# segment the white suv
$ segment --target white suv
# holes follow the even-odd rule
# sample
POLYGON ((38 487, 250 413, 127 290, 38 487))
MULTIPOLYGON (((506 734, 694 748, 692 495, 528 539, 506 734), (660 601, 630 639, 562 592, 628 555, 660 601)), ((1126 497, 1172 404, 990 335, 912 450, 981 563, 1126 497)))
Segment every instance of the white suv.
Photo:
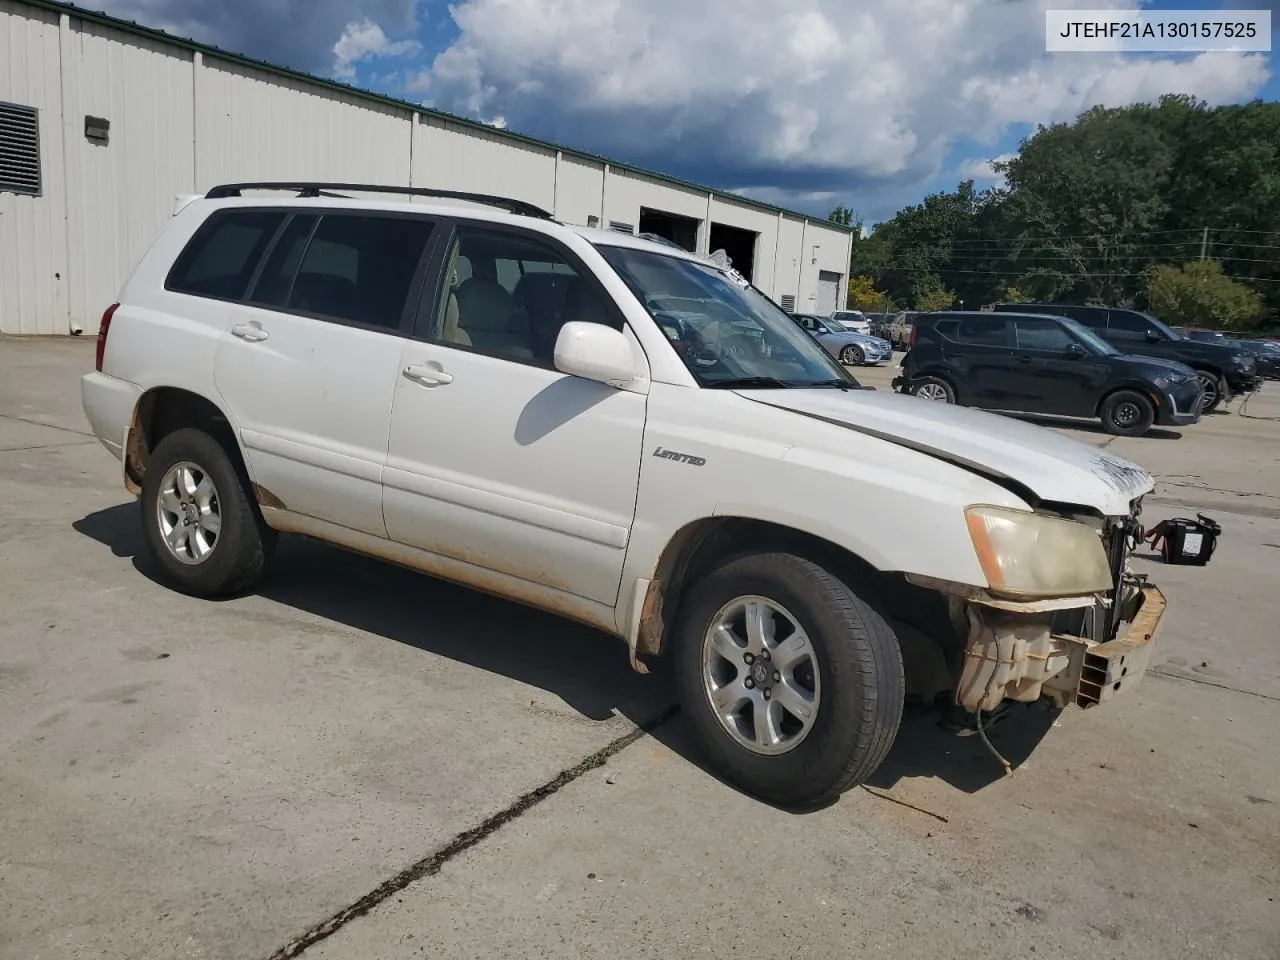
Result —
POLYGON ((1126 572, 1140 499, 1154 484, 1141 468, 1046 430, 996 416, 864 389, 776 305, 736 275, 680 250, 614 232, 571 227, 522 202, 423 190, 316 184, 222 186, 181 206, 102 318, 96 371, 83 378, 83 406, 98 438, 123 464, 124 484, 138 496, 149 552, 174 587, 204 597, 246 590, 265 572, 278 532, 305 534, 595 626, 624 640, 634 666, 670 654, 685 715, 700 746, 724 775, 751 792, 783 804, 818 803, 869 777, 893 744, 906 694, 946 698, 978 723, 1004 700, 1092 705, 1134 685, 1143 674, 1164 600, 1158 590, 1126 572), (449 197, 436 203, 349 199, 338 191, 449 197))

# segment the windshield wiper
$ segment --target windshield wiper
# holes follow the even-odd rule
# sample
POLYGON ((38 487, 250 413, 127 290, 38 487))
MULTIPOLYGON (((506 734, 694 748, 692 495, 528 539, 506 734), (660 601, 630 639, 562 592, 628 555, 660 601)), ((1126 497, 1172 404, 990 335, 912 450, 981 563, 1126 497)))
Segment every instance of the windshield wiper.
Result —
POLYGON ((813 388, 837 388, 846 391, 850 389, 857 389, 860 385, 851 382, 843 379, 830 379, 828 380, 818 381, 793 384, 798 387, 813 388))
POLYGON ((795 383, 772 377, 762 376, 756 376, 710 381, 706 383, 707 388, 735 389, 768 388, 790 388, 796 386, 795 383))

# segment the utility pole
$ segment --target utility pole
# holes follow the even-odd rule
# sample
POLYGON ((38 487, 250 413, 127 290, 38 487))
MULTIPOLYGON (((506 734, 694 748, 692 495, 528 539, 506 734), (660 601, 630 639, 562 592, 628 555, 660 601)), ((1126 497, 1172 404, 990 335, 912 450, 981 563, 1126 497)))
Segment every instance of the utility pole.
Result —
POLYGON ((1206 225, 1203 230, 1200 256, 1200 260, 1203 261, 1207 258, 1207 252, 1209 233, 1209 229, 1206 225))

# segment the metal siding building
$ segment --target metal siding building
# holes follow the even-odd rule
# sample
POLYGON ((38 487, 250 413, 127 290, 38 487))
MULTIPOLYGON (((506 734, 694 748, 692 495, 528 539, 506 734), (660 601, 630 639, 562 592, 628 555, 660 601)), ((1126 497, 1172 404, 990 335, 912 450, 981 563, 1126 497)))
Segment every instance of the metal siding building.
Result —
POLYGON ((510 195, 548 209, 563 222, 661 234, 705 254, 722 247, 763 291, 804 311, 829 306, 832 274, 843 285, 852 244, 852 232, 837 225, 314 77, 296 73, 49 0, 0 0, 0 334, 53 334, 90 331, 170 214, 176 197, 229 181, 310 179, 424 186, 510 195))

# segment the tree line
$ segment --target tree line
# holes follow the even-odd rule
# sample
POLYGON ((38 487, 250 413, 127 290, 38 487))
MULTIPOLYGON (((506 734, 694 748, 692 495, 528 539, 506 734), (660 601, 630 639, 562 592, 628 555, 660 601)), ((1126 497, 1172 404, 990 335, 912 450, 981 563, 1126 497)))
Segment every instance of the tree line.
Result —
MULTIPOLYGON (((933 194, 855 239, 850 267, 849 305, 866 310, 974 308, 1000 301, 1047 301, 1110 304, 1148 309, 1174 324, 1240 329, 1274 324, 1280 316, 1280 104, 1263 102, 1214 107, 1187 96, 1165 96, 1158 104, 1091 109, 1072 122, 1037 128, 1009 161, 992 164, 1004 182, 983 191, 966 179, 953 191, 933 194)), ((860 227, 857 216, 841 205, 830 219, 860 227)))

